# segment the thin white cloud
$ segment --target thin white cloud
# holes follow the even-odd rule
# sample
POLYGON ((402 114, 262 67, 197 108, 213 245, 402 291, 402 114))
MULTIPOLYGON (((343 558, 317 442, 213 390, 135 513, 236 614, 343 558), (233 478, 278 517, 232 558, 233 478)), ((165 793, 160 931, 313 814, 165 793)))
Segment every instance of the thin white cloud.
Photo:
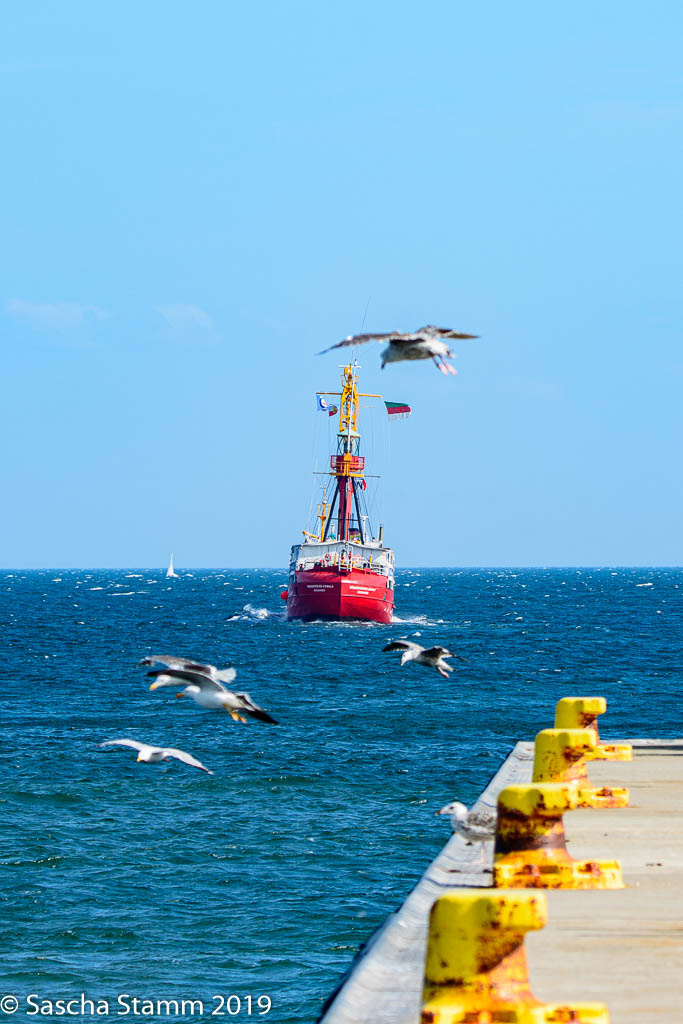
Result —
POLYGON ((36 330, 57 333, 70 338, 83 338, 88 335, 90 327, 96 322, 107 319, 109 315, 106 311, 96 306, 75 302, 43 303, 20 299, 6 300, 5 307, 10 316, 36 330))
POLYGON ((164 320, 168 328, 176 334, 185 335, 214 332, 214 323, 210 315, 200 308, 189 304, 173 304, 161 307, 157 310, 164 320))

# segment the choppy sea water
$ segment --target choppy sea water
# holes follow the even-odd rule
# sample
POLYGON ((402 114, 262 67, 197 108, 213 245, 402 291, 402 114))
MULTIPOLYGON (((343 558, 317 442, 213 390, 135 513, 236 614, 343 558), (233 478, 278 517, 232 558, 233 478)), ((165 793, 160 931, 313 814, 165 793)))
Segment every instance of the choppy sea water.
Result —
POLYGON ((5 668, 0 703, 0 904, 3 992, 17 995, 21 1009, 14 1019, 42 1019, 27 1012, 26 996, 36 993, 41 1001, 85 996, 115 1019, 312 1021, 356 951, 407 893, 449 836, 448 823, 433 812, 451 799, 474 800, 514 743, 552 725, 554 704, 562 695, 601 694, 609 700, 601 731, 607 736, 680 736, 683 569, 452 570, 418 569, 397 574, 396 621, 390 625, 285 622, 279 593, 287 579, 282 571, 194 571, 172 581, 147 570, 2 572, 0 598, 5 668), (237 683, 282 724, 234 723, 226 713, 203 711, 165 689, 151 694, 138 658, 149 653, 177 653, 239 668, 237 683), (449 679, 380 651, 386 641, 406 635, 426 646, 441 642, 465 656, 449 679), (212 777, 179 764, 137 765, 133 750, 98 748, 100 741, 124 736, 187 749, 216 772, 212 777), (202 1000, 203 1004, 175 1015, 172 1000, 202 1000), (172 1002, 149 1013, 152 999, 172 1002))

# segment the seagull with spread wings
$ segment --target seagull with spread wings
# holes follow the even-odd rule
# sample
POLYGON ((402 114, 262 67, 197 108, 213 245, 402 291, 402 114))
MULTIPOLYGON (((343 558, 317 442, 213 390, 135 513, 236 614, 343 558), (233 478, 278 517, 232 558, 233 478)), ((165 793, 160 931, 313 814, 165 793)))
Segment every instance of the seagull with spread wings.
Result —
POLYGON ((174 758, 186 764, 199 769, 209 774, 214 774, 211 770, 207 769, 201 762, 185 751, 175 748, 160 747, 142 743, 131 739, 123 738, 102 742, 99 747, 114 745, 129 747, 138 751, 137 762, 156 763, 174 758))
POLYGON ((446 339, 473 339, 479 336, 431 325, 427 325, 411 333, 401 333, 397 331, 385 333, 368 333, 349 336, 339 343, 318 354, 323 354, 338 348, 354 346, 373 341, 386 341, 389 345, 381 352, 382 367, 391 362, 432 358, 435 364, 442 373, 455 375, 457 371, 447 360, 453 357, 453 353, 446 343, 446 339))
POLYGON ((431 668, 435 668, 444 678, 448 678, 448 674, 454 670, 444 659, 454 657, 464 661, 469 660, 460 655, 450 652, 447 648, 440 646, 425 649, 420 645, 403 639, 391 642, 383 648, 383 652, 402 651, 401 666, 405 665, 408 661, 413 661, 431 668))
POLYGON ((212 665, 170 655, 154 656, 150 655, 142 659, 138 665, 152 665, 158 663, 168 667, 164 669, 157 669, 147 673, 149 677, 154 677, 155 681, 150 685, 150 690, 171 686, 183 686, 182 690, 175 695, 179 698, 184 696, 190 698, 201 707, 211 710, 225 709, 235 721, 246 723, 245 715, 272 724, 279 724, 271 716, 254 702, 248 693, 229 690, 222 684, 232 682, 237 674, 234 667, 219 669, 212 665))

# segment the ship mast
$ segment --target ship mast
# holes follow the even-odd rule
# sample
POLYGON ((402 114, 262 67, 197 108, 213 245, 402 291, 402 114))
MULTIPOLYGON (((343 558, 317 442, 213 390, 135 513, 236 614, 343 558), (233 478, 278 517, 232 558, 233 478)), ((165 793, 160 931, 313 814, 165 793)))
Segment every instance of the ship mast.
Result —
POLYGON ((336 506, 337 539, 346 542, 351 540, 351 520, 355 510, 358 533, 362 543, 367 542, 365 536, 367 517, 361 514, 361 489, 365 489, 364 472, 364 458, 360 454, 360 434, 358 430, 359 398, 364 397, 380 398, 380 395, 358 393, 357 384, 359 364, 355 361, 343 368, 341 393, 320 393, 340 395, 339 426, 337 438, 337 454, 331 456, 331 476, 335 478, 334 492, 321 539, 327 541, 336 506))

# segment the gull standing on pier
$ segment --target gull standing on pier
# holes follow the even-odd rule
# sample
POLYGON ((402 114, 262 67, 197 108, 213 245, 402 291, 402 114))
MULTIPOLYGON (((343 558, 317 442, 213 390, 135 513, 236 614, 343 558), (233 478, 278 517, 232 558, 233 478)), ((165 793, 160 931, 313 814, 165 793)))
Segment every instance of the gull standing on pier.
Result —
POLYGON ((456 658, 463 661, 469 660, 458 654, 452 653, 446 647, 438 646, 426 649, 420 645, 406 640, 398 640, 390 643, 383 648, 383 652, 402 651, 401 664, 402 666, 411 661, 436 669, 445 679, 453 669, 444 659, 449 658, 456 658))
POLYGON ((495 832, 495 817, 492 813, 488 815, 476 812, 469 811, 466 805, 458 801, 453 801, 435 812, 435 816, 448 814, 454 833, 462 834, 465 839, 476 841, 485 841, 491 838, 495 832))
POLYGON ((387 363, 393 362, 431 358, 442 373, 455 375, 457 371, 447 360, 453 357, 453 353, 446 343, 446 339, 473 339, 479 336, 431 325, 427 325, 411 333, 401 333, 396 331, 385 333, 368 333, 349 336, 339 343, 318 354, 323 354, 338 348, 359 345, 371 341, 385 341, 389 343, 381 355, 382 370, 387 363))
POLYGON ((480 844, 479 856, 476 862, 484 862, 485 844, 494 837, 496 828, 496 818, 495 813, 491 812, 486 813, 469 811, 465 804, 455 800, 434 813, 438 815, 448 815, 454 833, 462 836, 468 844, 476 843, 480 844))
POLYGON ((128 747, 138 751, 137 762, 156 763, 174 758, 184 763, 197 768, 209 774, 215 774, 189 753, 176 748, 157 747, 126 738, 102 742, 99 747, 105 747, 111 745, 116 745, 128 747))
POLYGON ((219 669, 209 663, 202 663, 170 655, 148 656, 140 660, 139 665, 152 665, 158 663, 168 666, 166 669, 150 671, 147 675, 156 679, 150 686, 150 690, 171 686, 184 686, 176 697, 189 697, 202 707, 211 710, 225 709, 235 721, 246 722, 244 715, 272 724, 279 723, 253 701, 248 693, 229 690, 222 683, 233 681, 237 674, 234 667, 219 669))

